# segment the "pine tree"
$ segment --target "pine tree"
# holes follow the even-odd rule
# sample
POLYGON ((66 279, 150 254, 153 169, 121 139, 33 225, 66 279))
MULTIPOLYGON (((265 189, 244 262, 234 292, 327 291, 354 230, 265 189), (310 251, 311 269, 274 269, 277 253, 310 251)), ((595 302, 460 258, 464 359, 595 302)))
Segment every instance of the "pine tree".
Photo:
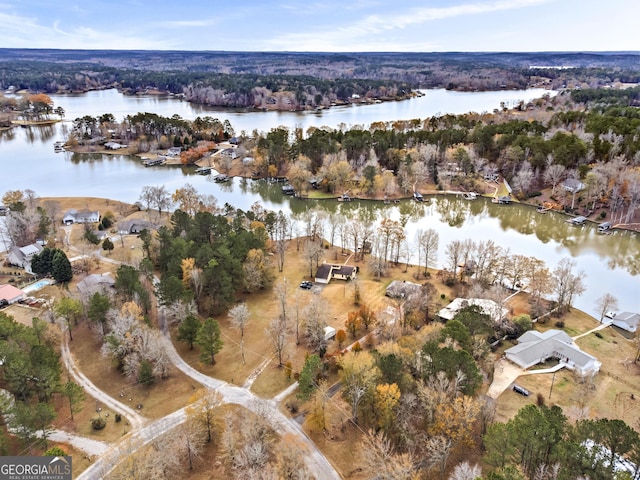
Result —
POLYGON ((215 356, 221 349, 223 345, 219 324, 214 318, 207 318, 200 327, 196 336, 195 342, 201 349, 200 359, 203 361, 209 361, 212 365, 215 364, 215 356))
POLYGON ((178 329, 178 335, 177 339, 185 342, 189 343, 190 349, 193 349, 193 345, 196 340, 198 333, 201 324, 197 317, 193 315, 188 315, 182 322, 178 329))
POLYGON ((102 249, 108 252, 108 255, 114 249, 114 245, 112 241, 107 237, 103 240, 102 247, 102 249))
POLYGON ((51 272, 54 278, 58 283, 68 283, 73 278, 73 274, 72 270, 71 265, 66 255, 63 251, 58 249, 54 255, 52 261, 51 272))

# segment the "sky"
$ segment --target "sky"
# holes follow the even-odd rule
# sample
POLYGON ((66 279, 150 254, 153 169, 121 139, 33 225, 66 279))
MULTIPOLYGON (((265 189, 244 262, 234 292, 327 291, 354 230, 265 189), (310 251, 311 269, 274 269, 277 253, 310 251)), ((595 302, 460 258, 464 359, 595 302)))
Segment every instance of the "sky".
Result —
POLYGON ((224 3, 218 0, 189 0, 178 2, 171 0, 19 0, 8 2, 0 0, 0 47, 13 48, 115 49, 182 50, 352 52, 375 51, 406 52, 480 51, 599 51, 640 50, 638 23, 640 16, 640 1, 636 0, 376 0, 242 0, 224 3))

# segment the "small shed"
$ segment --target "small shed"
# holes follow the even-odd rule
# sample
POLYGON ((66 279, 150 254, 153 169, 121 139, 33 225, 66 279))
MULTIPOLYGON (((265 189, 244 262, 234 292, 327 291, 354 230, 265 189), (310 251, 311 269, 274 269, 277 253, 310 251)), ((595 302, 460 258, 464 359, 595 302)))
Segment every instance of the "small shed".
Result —
POLYGON ((335 337, 336 333, 336 329, 330 326, 326 326, 324 329, 324 338, 325 340, 329 340, 335 337))

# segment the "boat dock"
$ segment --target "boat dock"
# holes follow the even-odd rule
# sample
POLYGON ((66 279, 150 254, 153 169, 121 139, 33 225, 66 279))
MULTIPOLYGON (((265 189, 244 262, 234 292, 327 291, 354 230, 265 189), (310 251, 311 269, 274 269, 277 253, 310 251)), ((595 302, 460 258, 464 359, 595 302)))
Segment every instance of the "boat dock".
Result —
POLYGON ((147 167, 162 165, 165 163, 165 159, 158 157, 160 158, 151 159, 147 159, 143 160, 143 164, 146 168, 147 167))

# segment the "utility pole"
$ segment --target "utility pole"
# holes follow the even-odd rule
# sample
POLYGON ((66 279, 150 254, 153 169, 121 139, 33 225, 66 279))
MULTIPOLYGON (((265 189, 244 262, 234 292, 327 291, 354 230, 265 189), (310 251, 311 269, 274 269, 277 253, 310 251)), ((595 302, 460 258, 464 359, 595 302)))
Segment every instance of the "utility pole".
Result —
POLYGON ((551 385, 550 388, 549 397, 549 401, 551 398, 552 390, 554 385, 556 373, 555 371, 553 374, 551 385))

